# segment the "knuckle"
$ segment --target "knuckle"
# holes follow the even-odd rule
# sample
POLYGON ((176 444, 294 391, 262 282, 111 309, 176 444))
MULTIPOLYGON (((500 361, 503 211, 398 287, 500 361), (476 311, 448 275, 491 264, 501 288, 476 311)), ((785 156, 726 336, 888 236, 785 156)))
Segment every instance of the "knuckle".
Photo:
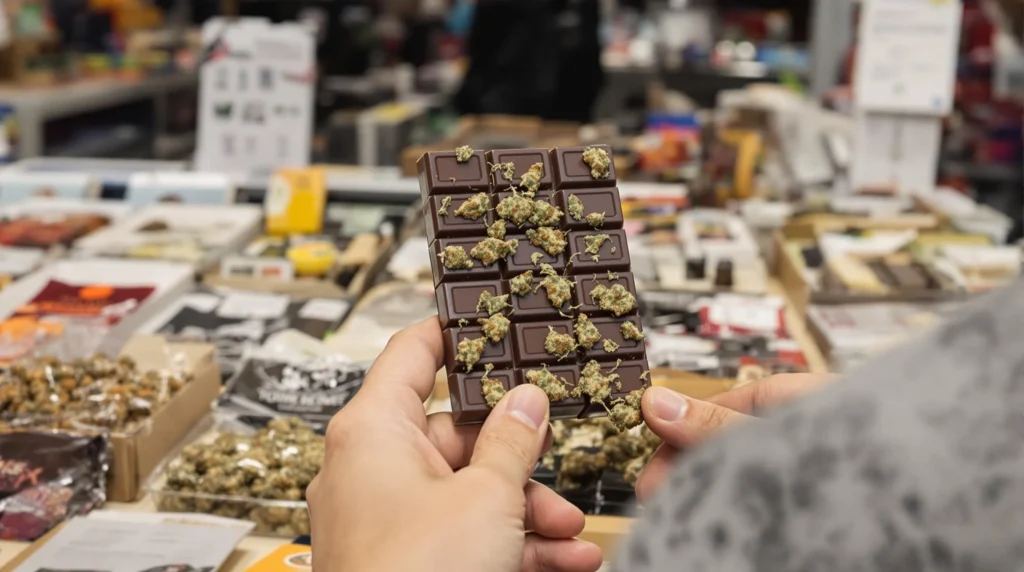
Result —
POLYGON ((346 416, 341 413, 337 413, 330 421, 325 432, 325 451, 342 451, 352 443, 353 432, 347 420, 346 416))
POLYGON ((717 429, 723 426, 728 420, 729 415, 726 409, 718 406, 707 404, 701 408, 701 412, 699 416, 700 422, 703 427, 709 429, 717 429))

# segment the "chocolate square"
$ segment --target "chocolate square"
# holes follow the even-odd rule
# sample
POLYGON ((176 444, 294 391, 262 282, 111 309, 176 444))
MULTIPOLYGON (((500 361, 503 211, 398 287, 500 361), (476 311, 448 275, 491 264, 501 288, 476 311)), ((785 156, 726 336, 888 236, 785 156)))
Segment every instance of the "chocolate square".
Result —
MULTIPOLYGON (((529 294, 522 296, 512 293, 510 299, 513 309, 509 318, 514 322, 548 320, 557 320, 562 317, 559 313, 559 309, 554 307, 547 297, 546 290, 537 287, 542 279, 535 273, 532 289, 529 294)), ((569 314, 570 301, 563 304, 561 309, 564 313, 569 314)))
POLYGON ((510 184, 500 173, 495 173, 493 189, 497 191, 506 190, 513 184, 518 187, 521 185, 521 176, 528 171, 531 166, 536 163, 542 163, 544 167, 542 176, 540 180, 539 189, 551 189, 553 185, 553 178, 549 154, 547 149, 512 149, 494 150, 487 152, 486 156, 489 163, 493 165, 510 162, 515 165, 515 176, 510 184))
MULTIPOLYGON (((600 316, 611 316, 611 312, 603 310, 596 304, 590 294, 596 286, 603 285, 610 288, 615 284, 620 284, 636 296, 636 289, 633 274, 629 272, 618 273, 618 277, 614 280, 608 280, 608 272, 603 273, 587 275, 580 274, 573 277, 575 281, 573 305, 580 305, 578 312, 586 314, 591 317, 600 316)), ((635 308, 625 315, 637 314, 637 309, 635 308)))
MULTIPOLYGON (((506 222, 506 233, 511 234, 522 234, 528 229, 537 228, 537 225, 528 222, 519 227, 510 222, 506 222)), ((494 209, 493 214, 494 220, 499 220, 496 210, 499 203, 514 194, 510 191, 494 193, 492 205, 494 209)), ((553 198, 553 191, 539 191, 531 201, 544 200, 555 206, 558 206, 553 198)))
POLYGON ((552 366, 564 364, 575 364, 577 356, 575 351, 571 352, 562 360, 546 351, 544 347, 549 331, 549 325, 558 334, 573 334, 572 323, 569 319, 540 322, 522 322, 513 324, 513 346, 515 358, 515 362, 518 367, 538 366, 545 364, 552 366))
MULTIPOLYGON (((621 390, 616 390, 613 386, 613 394, 606 404, 611 408, 611 403, 617 399, 625 398, 631 391, 644 388, 649 382, 641 379, 641 375, 649 370, 646 358, 620 363, 616 370, 614 362, 601 364, 602 375, 608 375, 614 369, 614 373, 618 374, 621 385, 621 390)), ((579 418, 597 417, 606 415, 607 411, 600 403, 587 403, 579 418)))
POLYGON ((573 261, 569 272, 575 275, 599 273, 609 271, 628 271, 630 267, 630 259, 626 236, 624 230, 611 230, 607 231, 571 231, 569 239, 569 251, 573 261), (607 234, 610 238, 602 244, 597 254, 599 260, 593 261, 593 254, 586 252, 586 236, 607 234))
POLYGON ((556 192, 555 200, 564 213, 563 226, 568 229, 579 230, 594 230, 617 229, 622 228, 624 219, 622 211, 619 193, 617 187, 581 189, 569 189, 556 192), (577 220, 570 215, 568 211, 569 195, 575 195, 582 202, 584 219, 577 220), (586 221, 585 217, 592 213, 605 213, 603 225, 595 228, 586 221))
POLYGON ((483 266, 479 260, 472 259, 473 267, 469 269, 450 269, 445 267, 437 256, 448 246, 462 246, 468 256, 473 248, 485 237, 471 237, 469 238, 436 239, 432 245, 430 259, 435 287, 442 282, 447 282, 496 279, 500 277, 500 262, 496 262, 489 266, 483 266))
MULTIPOLYGON (((481 383, 484 372, 477 367, 473 373, 453 373, 448 376, 448 381, 453 418, 455 425, 483 422, 491 410, 483 397, 481 383)), ((515 386, 517 379, 516 372, 512 370, 491 371, 488 377, 500 382, 507 392, 515 386)))
MULTIPOLYGON (((571 396, 561 401, 551 403, 551 419, 576 419, 582 411, 585 404, 583 397, 575 398, 571 396)), ((577 364, 567 365, 548 366, 548 370, 553 374, 565 379, 567 390, 571 391, 577 385, 580 375, 580 368, 577 364)), ((528 383, 526 373, 532 370, 541 370, 541 367, 529 367, 517 371, 517 385, 523 385, 528 383)))
POLYGON ((476 309, 481 293, 485 291, 495 296, 508 294, 505 283, 497 280, 492 281, 470 282, 457 282, 443 283, 437 287, 435 293, 439 316, 442 328, 448 328, 457 326, 460 319, 468 320, 471 325, 477 325, 477 319, 487 317, 486 311, 478 312, 476 309))
MULTIPOLYGON (((443 330, 444 340, 445 364, 455 364, 457 371, 447 373, 455 373, 466 372, 465 364, 455 360, 458 343, 464 340, 485 337, 481 327, 457 327, 443 330)), ((485 349, 478 363, 473 365, 473 372, 482 371, 485 364, 493 364, 497 370, 511 367, 513 361, 512 346, 508 335, 496 344, 487 340, 485 349)))
POLYGON ((643 331, 639 317, 633 316, 621 318, 595 318, 591 320, 600 333, 602 340, 598 342, 591 348, 583 351, 583 360, 587 361, 592 359, 601 362, 614 361, 618 359, 628 360, 642 358, 645 353, 645 345, 643 341, 627 340, 622 336, 621 327, 624 322, 632 322, 641 332, 643 331), (610 340, 619 346, 615 352, 606 352, 603 348, 604 339, 610 340))
POLYGON ((417 162, 417 169, 421 193, 424 198, 428 196, 446 194, 485 192, 490 189, 489 176, 485 155, 483 151, 475 151, 471 157, 464 163, 457 162, 455 151, 427 152, 417 162))
POLYGON ((432 241, 436 238, 443 238, 473 236, 485 237, 487 228, 493 221, 494 212, 490 210, 478 219, 474 220, 453 214, 473 195, 436 195, 427 198, 426 229, 428 241, 432 241), (448 215, 441 215, 437 214, 445 197, 451 197, 452 201, 447 210, 448 215))
POLYGON ((535 276, 539 276, 540 264, 550 264, 555 272, 561 273, 565 270, 568 250, 568 245, 564 251, 556 256, 550 255, 540 247, 532 245, 526 235, 506 235, 506 241, 515 238, 519 241, 516 253, 507 257, 501 261, 501 275, 507 279, 513 278, 528 270, 533 270, 535 276), (530 260, 534 253, 541 253, 541 257, 536 265, 530 260))
POLYGON ((555 189, 582 188, 611 187, 616 186, 616 180, 614 162, 610 165, 608 178, 600 178, 596 179, 592 177, 590 167, 583 162, 583 153, 590 147, 603 148, 608 154, 613 159, 612 149, 606 145, 594 145, 592 146, 566 147, 553 149, 551 153, 551 160, 553 165, 555 189))

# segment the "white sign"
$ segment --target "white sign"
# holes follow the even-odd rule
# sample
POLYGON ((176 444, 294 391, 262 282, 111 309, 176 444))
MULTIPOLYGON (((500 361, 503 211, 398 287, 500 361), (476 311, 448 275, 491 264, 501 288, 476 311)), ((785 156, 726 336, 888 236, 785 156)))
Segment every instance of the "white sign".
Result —
POLYGON ((53 197, 65 199, 84 199, 97 197, 99 193, 99 182, 90 175, 83 173, 49 173, 6 170, 0 173, 0 202, 7 204, 19 202, 32 198, 47 197, 53 197))
POLYGON ((212 20, 203 27, 204 61, 200 74, 199 138, 195 164, 198 171, 219 172, 245 177, 268 176, 279 168, 302 167, 309 164, 312 132, 315 73, 315 41, 307 29, 294 23, 273 24, 257 19, 245 19, 227 24, 224 20, 212 20))
POLYGON ((859 110, 899 113, 945 115, 952 109, 954 84, 962 14, 960 0, 863 0, 862 5, 860 40, 855 78, 855 101, 859 110))

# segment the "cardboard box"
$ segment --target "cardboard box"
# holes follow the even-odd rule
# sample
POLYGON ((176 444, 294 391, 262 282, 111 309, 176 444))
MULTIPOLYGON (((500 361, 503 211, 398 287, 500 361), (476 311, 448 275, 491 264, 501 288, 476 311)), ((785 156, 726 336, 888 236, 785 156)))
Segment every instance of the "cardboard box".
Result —
POLYGON ((221 389, 220 371, 215 359, 215 350, 212 345, 187 343, 168 343, 158 336, 140 335, 132 338, 120 354, 132 357, 142 371, 168 368, 173 364, 182 364, 194 377, 179 393, 157 410, 142 428, 131 432, 113 432, 111 438, 112 460, 107 490, 107 500, 114 502, 134 502, 139 496, 144 482, 160 463, 204 416, 208 414, 221 389))
POLYGON ((803 260, 799 259, 789 246, 794 240, 812 244, 816 241, 815 224, 788 225, 774 233, 776 273, 794 308, 801 317, 806 316, 806 311, 809 304, 852 304, 882 302, 937 302, 954 300, 967 296, 964 292, 953 290, 932 290, 913 292, 892 291, 882 294, 826 291, 815 290, 806 280, 803 260))

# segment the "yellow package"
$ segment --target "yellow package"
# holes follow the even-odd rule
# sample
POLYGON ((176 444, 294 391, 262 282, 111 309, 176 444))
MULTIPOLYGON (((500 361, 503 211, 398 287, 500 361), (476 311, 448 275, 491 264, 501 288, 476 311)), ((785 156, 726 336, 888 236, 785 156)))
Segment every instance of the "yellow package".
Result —
POLYGON ((271 180, 264 201, 267 233, 273 235, 306 234, 316 234, 322 231, 326 197, 326 181, 324 171, 318 167, 305 169, 287 169, 278 171, 271 180))

